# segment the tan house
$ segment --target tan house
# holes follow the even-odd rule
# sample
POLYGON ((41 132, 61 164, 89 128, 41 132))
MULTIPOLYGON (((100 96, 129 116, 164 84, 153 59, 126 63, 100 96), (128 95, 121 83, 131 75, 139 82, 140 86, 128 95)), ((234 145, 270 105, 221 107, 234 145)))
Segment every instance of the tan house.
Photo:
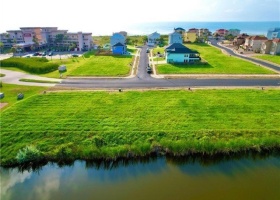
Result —
POLYGON ((195 42, 197 40, 198 36, 199 30, 195 28, 191 28, 193 29, 189 29, 185 34, 184 37, 184 41, 187 42, 195 42))
POLYGON ((262 42, 266 41, 267 39, 266 37, 262 36, 249 36, 251 37, 247 37, 243 46, 245 49, 246 50, 250 51, 259 52, 261 51, 262 42))
POLYGON ((233 43, 234 46, 238 46, 239 48, 239 46, 244 44, 247 37, 248 37, 250 36, 245 33, 244 33, 242 34, 241 34, 234 38, 233 43))
POLYGON ((261 50, 260 53, 265 54, 269 54, 271 49, 272 44, 272 40, 265 40, 267 41, 263 41, 261 46, 261 50))

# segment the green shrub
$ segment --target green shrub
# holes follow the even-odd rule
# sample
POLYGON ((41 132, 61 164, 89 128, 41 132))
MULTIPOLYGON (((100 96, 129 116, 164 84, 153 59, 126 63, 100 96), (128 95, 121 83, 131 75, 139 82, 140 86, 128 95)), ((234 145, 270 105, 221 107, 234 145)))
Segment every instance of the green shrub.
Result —
POLYGON ((21 150, 19 150, 18 154, 17 152, 16 158, 17 162, 21 164, 28 162, 37 162, 41 160, 42 158, 42 154, 36 147, 32 146, 27 146, 21 150))
POLYGON ((6 67, 15 67, 23 70, 29 72, 38 74, 51 72, 57 70, 58 68, 58 64, 53 63, 49 63, 47 59, 45 58, 9 58, 1 61, 1 66, 6 67))

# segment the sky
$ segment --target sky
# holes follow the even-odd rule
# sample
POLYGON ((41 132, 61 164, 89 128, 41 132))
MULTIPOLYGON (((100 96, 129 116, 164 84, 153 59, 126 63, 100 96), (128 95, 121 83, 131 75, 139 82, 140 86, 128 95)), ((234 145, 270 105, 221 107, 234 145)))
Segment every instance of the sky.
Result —
POLYGON ((280 0, 170 0, 140 0, 136 1, 130 0, 55 0, 40 1, 36 0, 15 0, 11 1, 1 1, 0 24, 0 33, 10 30, 17 30, 21 27, 35 26, 36 27, 45 27, 49 26, 67 30, 70 32, 84 31, 82 32, 96 32, 96 30, 101 30, 111 32, 121 30, 130 24, 135 23, 157 22, 164 21, 191 21, 189 22, 201 21, 280 21, 280 0))

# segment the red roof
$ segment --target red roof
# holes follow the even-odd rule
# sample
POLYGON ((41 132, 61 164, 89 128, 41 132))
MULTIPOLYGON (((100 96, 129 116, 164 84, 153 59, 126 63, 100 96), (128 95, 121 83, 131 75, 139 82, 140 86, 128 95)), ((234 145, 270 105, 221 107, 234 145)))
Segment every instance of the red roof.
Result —
POLYGON ((255 40, 267 40, 267 38, 263 36, 254 36, 250 39, 255 40))
POLYGON ((276 38, 272 40, 274 41, 272 42, 280 43, 280 38, 276 38))

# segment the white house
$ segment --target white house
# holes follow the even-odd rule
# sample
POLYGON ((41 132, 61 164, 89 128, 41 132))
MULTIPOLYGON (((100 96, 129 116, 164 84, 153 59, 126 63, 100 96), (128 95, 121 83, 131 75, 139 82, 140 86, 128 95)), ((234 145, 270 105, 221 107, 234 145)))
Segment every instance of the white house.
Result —
POLYGON ((174 31, 174 32, 169 34, 169 39, 168 44, 177 43, 182 43, 182 35, 179 33, 174 31))
POLYGON ((246 49, 247 50, 253 51, 255 52, 259 52, 261 51, 262 43, 267 40, 267 38, 263 36, 249 36, 251 37, 247 37, 245 41, 245 44, 243 45, 246 49))
POLYGON ((193 62, 201 60, 201 59, 198 52, 197 51, 193 51, 188 48, 187 47, 180 43, 174 43, 172 44, 171 44, 165 48, 166 62, 169 63, 186 63, 193 62))
POLYGON ((153 46, 158 43, 158 41, 160 38, 160 34, 156 32, 153 33, 149 35, 148 36, 148 40, 147 45, 149 46, 153 46))
POLYGON ((118 43, 125 44, 125 36, 120 33, 113 33, 113 34, 110 39, 110 45, 113 46, 118 43))

